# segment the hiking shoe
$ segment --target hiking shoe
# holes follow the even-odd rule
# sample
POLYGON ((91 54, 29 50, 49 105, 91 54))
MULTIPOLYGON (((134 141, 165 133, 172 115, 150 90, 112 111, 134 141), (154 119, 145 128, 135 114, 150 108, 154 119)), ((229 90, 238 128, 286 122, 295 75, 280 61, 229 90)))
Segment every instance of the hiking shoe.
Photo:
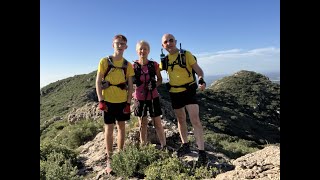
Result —
POLYGON ((177 151, 177 156, 180 157, 186 154, 191 153, 191 152, 190 148, 189 143, 183 143, 177 151))
POLYGON ((171 147, 166 145, 160 148, 161 151, 169 151, 167 152, 172 153, 176 150, 171 147))
POLYGON ((168 148, 166 144, 165 146, 161 147, 160 146, 160 150, 164 151, 168 150, 168 148))
POLYGON ((203 150, 199 150, 199 155, 198 160, 196 164, 196 167, 205 166, 206 168, 208 161, 208 160, 206 152, 203 150))
POLYGON ((165 145, 159 149, 163 151, 164 151, 168 150, 168 152, 170 148, 166 145, 165 145))

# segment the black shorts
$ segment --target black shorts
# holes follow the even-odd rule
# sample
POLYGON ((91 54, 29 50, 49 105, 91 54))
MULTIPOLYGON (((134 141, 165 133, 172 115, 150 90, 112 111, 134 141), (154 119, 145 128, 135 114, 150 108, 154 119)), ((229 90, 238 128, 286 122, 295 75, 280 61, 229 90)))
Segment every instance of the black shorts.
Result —
POLYGON ((179 109, 189 104, 198 104, 198 102, 196 96, 197 95, 192 92, 190 92, 186 90, 186 91, 181 92, 177 93, 169 93, 170 95, 172 106, 173 109, 179 109))
POLYGON ((149 111, 150 117, 156 117, 162 115, 162 111, 161 110, 159 97, 157 97, 152 100, 148 100, 144 101, 145 100, 139 100, 135 99, 134 104, 134 115, 140 117, 141 117, 143 112, 142 113, 144 106, 145 108, 143 117, 146 116, 147 116, 147 111, 149 111))
POLYGON ((103 115, 104 123, 107 124, 114 124, 116 120, 117 121, 125 121, 130 120, 130 114, 132 113, 124 114, 123 111, 126 105, 126 102, 120 103, 114 103, 106 102, 106 106, 108 107, 108 112, 103 111, 103 115))

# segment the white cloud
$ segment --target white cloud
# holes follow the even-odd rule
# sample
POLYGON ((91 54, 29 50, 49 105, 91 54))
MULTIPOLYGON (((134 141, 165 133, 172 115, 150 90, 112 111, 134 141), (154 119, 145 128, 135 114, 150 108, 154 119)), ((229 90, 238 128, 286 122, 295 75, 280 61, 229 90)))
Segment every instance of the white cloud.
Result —
MULTIPOLYGON (((205 74, 205 76, 208 75, 231 74, 241 70, 247 70, 259 72, 280 71, 280 48, 270 47, 262 48, 247 50, 238 49, 222 50, 222 51, 193 54, 197 57, 198 63, 203 70, 205 74)), ((93 71, 97 68, 96 64, 91 64, 93 65, 82 67, 79 63, 76 67, 69 65, 67 65, 56 67, 51 66, 47 68, 43 67, 40 68, 40 88, 44 87, 50 83, 76 75, 82 74, 86 74, 93 71)), ((162 72, 163 80, 167 82, 168 75, 162 72)))
POLYGON ((280 49, 273 47, 266 47, 268 48, 263 48, 248 50, 235 49, 213 52, 211 53, 195 54, 197 58, 199 66, 204 70, 204 73, 208 75, 227 74, 231 74, 240 70, 249 70, 259 72, 280 71, 280 49))
POLYGON ((216 54, 225 54, 236 53, 241 52, 241 49, 233 49, 229 50, 221 51, 216 52, 216 54))

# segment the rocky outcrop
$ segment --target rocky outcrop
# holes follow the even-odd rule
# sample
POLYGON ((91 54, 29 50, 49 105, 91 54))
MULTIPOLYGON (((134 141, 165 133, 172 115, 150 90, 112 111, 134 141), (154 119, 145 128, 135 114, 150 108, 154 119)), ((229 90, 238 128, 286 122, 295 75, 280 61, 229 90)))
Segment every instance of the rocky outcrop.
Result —
POLYGON ((95 120, 101 117, 102 116, 102 112, 98 109, 98 103, 93 102, 89 102, 91 103, 88 103, 84 106, 80 108, 74 108, 68 113, 67 118, 68 122, 72 124, 78 121, 87 119, 91 119, 95 120))
POLYGON ((233 161, 232 163, 235 167, 235 169, 231 171, 217 175, 216 180, 237 180, 241 179, 260 180, 280 180, 280 147, 272 145, 273 146, 268 146, 263 149, 250 154, 245 155, 233 161))
MULTIPOLYGON (((280 150, 279 146, 271 145, 261 150, 245 155, 234 160, 231 160, 222 154, 210 151, 207 151, 209 157, 213 157, 221 159, 225 163, 220 163, 216 161, 211 162, 211 165, 215 167, 225 166, 226 167, 223 171, 224 173, 219 174, 211 180, 237 180, 241 179, 266 180, 280 180, 280 150)), ((83 169, 80 169, 80 174, 94 174, 94 177, 88 179, 95 180, 102 180, 106 178, 104 171, 105 165, 105 154, 104 135, 101 131, 93 140, 78 148, 80 153, 79 158, 83 165, 83 169)), ((197 155, 195 151, 191 151, 193 152, 181 159, 186 162, 191 162, 197 160, 197 155)), ((116 146, 114 146, 114 150, 116 153, 116 146)), ((116 137, 116 132, 114 132, 114 137, 116 137)))
MULTIPOLYGON (((83 167, 79 171, 79 175, 91 174, 95 174, 94 179, 100 180, 105 179, 105 172, 104 170, 106 166, 105 159, 105 150, 104 133, 100 131, 93 140, 79 147, 78 150, 80 152, 78 157, 83 167)), ((179 137, 177 127, 169 122, 162 120, 162 125, 164 126, 167 143, 172 145, 173 141, 178 147, 179 137)), ((139 143, 139 128, 132 128, 128 135, 124 144, 139 143)), ((155 128, 150 124, 148 127, 148 142, 155 143, 159 143, 156 133, 155 128)), ((117 151, 117 144, 116 146, 117 138, 117 130, 115 129, 113 137, 114 137, 113 143, 114 141, 113 149, 116 154, 117 151)))

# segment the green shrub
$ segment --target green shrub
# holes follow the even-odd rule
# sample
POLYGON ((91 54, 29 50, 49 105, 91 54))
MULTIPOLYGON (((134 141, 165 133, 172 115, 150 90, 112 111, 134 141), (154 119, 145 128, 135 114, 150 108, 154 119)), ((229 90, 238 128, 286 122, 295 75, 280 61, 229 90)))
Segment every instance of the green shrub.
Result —
POLYGON ((207 167, 201 166, 200 167, 195 169, 194 177, 197 179, 209 179, 215 177, 216 174, 219 174, 219 170, 215 167, 205 168, 207 167))
POLYGON ((144 179, 153 180, 157 179, 162 180, 175 180, 196 179, 193 177, 188 175, 189 169, 183 165, 181 161, 176 157, 172 157, 174 158, 168 158, 157 161, 148 166, 145 171, 146 178, 144 179))
POLYGON ((40 130, 41 134, 40 139, 41 141, 45 141, 46 139, 50 139, 50 140, 54 139, 60 131, 67 126, 69 126, 68 122, 64 120, 60 121, 55 121, 52 119, 47 122, 48 123, 43 124, 43 126, 40 126, 40 130))
POLYGON ((102 129, 100 128, 98 124, 91 121, 81 121, 77 124, 73 125, 67 127, 66 130, 62 132, 58 138, 57 136, 57 140, 61 141, 64 144, 68 146, 73 149, 78 147, 93 139, 102 129))
POLYGON ((46 168, 47 164, 46 161, 40 160, 40 180, 46 180, 46 168))
POLYGON ((103 124, 99 121, 87 120, 83 120, 71 125, 69 124, 64 126, 61 128, 62 124, 61 123, 63 122, 57 122, 53 124, 48 128, 46 129, 46 133, 41 136, 42 141, 55 141, 65 145, 72 149, 74 149, 80 146, 93 139, 98 133, 102 131, 103 127, 103 124))
POLYGON ((77 154, 71 149, 66 146, 53 142, 44 142, 40 144, 40 160, 47 161, 48 157, 53 153, 61 153, 64 157, 64 159, 68 159, 71 161, 72 165, 76 165, 77 161, 77 154))
POLYGON ((65 155, 62 153, 52 152, 54 153, 50 153, 47 157, 47 161, 40 160, 40 179, 43 180, 59 180, 63 179, 74 180, 79 180, 82 178, 77 175, 77 167, 73 166, 70 160, 71 159, 65 159, 65 155))
POLYGON ((210 134, 209 133, 204 135, 205 141, 206 143, 211 144, 216 148, 216 151, 221 152, 230 158, 235 159, 246 154, 254 152, 262 148, 256 143, 257 142, 242 139, 232 136, 225 134, 214 133, 210 134))
POLYGON ((158 160, 164 159, 169 157, 169 156, 168 152, 161 151, 156 149, 155 147, 150 144, 151 145, 142 146, 142 147, 131 145, 127 145, 124 150, 112 156, 111 165, 113 169, 114 172, 118 175, 124 177, 130 177, 136 174, 144 174, 145 168, 154 162, 158 160))

